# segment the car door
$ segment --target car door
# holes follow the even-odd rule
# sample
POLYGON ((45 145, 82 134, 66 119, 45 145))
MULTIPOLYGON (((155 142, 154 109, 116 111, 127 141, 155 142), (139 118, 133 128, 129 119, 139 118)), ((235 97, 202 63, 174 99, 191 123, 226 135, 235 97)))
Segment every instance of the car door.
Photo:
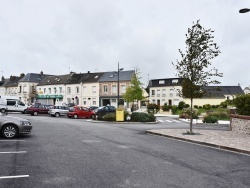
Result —
POLYGON ((48 109, 47 111, 46 106, 42 105, 40 105, 38 111, 38 113, 44 114, 48 113, 48 109))
POLYGON ((68 113, 69 109, 67 106, 62 106, 60 110, 60 114, 62 115, 66 115, 68 113))
POLYGON ((15 111, 16 109, 16 100, 7 100, 7 110, 10 111, 15 111))
POLYGON ((85 118, 89 118, 91 116, 91 112, 88 108, 84 107, 81 108, 82 117, 85 118))

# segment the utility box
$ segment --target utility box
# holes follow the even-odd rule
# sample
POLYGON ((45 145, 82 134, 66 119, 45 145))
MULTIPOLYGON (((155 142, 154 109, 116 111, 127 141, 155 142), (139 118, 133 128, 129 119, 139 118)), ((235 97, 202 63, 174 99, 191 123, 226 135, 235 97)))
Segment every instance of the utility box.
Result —
POLYGON ((124 110, 120 108, 117 108, 116 111, 116 121, 124 121, 124 110))

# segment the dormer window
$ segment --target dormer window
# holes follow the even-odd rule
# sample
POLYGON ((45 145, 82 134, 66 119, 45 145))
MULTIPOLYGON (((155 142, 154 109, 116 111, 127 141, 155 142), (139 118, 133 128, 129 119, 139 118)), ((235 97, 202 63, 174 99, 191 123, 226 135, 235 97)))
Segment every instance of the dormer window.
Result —
POLYGON ((161 80, 160 79, 159 84, 165 84, 165 80, 161 80))
POLYGON ((49 83, 50 81, 51 80, 46 81, 49 83))
POLYGON ((172 84, 177 84, 178 83, 178 79, 173 79, 172 82, 172 84))
POLYGON ((98 78, 98 74, 97 76, 96 74, 95 79, 98 78))

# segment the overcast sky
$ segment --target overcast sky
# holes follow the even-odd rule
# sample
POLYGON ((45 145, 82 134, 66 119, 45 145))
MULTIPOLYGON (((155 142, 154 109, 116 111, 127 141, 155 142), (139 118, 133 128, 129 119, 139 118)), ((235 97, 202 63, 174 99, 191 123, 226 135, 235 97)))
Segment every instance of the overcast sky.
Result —
POLYGON ((250 0, 0 0, 0 75, 7 78, 11 75, 18 76, 22 73, 40 73, 58 75, 66 74, 72 71, 79 73, 87 72, 116 71, 119 62, 123 70, 132 70, 136 67, 140 69, 141 81, 146 84, 149 79, 174 78, 176 71, 171 63, 181 59, 178 49, 185 51, 185 33, 198 19, 203 27, 214 30, 214 40, 220 47, 221 54, 212 61, 212 67, 216 67, 223 77, 218 79, 222 85, 229 85, 234 86, 240 84, 243 89, 250 84, 250 12, 240 15, 239 8, 250 8, 250 0))

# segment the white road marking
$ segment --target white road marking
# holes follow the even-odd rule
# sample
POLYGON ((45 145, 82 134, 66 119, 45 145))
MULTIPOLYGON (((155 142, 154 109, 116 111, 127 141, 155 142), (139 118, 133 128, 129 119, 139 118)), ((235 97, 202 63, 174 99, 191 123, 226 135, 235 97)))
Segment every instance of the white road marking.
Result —
POLYGON ((85 120, 88 121, 93 121, 91 120, 85 120))
POLYGON ((162 120, 157 120, 160 122, 165 122, 162 120))
POLYGON ((18 141, 26 141, 24 140, 10 140, 6 139, 8 140, 0 140, 0 142, 6 142, 13 141, 17 142, 18 141))
POLYGON ((172 121, 176 122, 180 122, 181 121, 175 120, 172 121))
POLYGON ((81 142, 88 143, 100 143, 102 141, 94 140, 84 140, 81 142))
POLYGON ((17 178, 22 178, 26 177, 26 178, 30 176, 28 175, 19 175, 15 176, 0 176, 0 179, 4 179, 17 178))
POLYGON ((0 154, 15 154, 22 153, 26 153, 26 151, 15 151, 17 152, 13 151, 15 152, 0 152, 0 154))
POLYGON ((165 120, 165 121, 169 122, 173 122, 170 120, 165 120))

